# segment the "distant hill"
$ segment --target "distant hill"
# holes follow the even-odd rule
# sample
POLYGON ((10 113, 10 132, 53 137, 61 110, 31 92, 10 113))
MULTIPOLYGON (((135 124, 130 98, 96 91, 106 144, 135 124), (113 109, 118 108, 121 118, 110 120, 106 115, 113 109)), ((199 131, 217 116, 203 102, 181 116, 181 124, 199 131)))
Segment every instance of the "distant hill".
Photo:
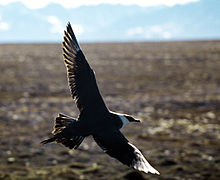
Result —
POLYGON ((39 9, 29 9, 21 3, 11 3, 4 6, 0 6, 0 42, 49 42, 60 41, 62 38, 61 34, 63 29, 68 21, 79 26, 82 32, 77 34, 81 41, 130 41, 163 40, 206 39, 220 39, 220 0, 200 0, 199 2, 182 5, 178 5, 171 7, 164 6, 150 7, 115 5, 104 4, 95 6, 83 6, 76 8, 65 8, 57 4, 50 4, 46 7, 39 9), (1 22, 8 23, 9 27, 8 30, 1 30, 1 22), (53 17, 49 20, 47 19, 53 17))

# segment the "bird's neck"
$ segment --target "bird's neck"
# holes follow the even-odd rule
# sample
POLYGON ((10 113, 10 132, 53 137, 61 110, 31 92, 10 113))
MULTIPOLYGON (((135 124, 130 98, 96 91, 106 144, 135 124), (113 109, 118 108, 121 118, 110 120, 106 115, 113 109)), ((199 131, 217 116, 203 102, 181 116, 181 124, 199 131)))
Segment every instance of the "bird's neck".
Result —
POLYGON ((118 115, 122 122, 122 126, 121 129, 125 127, 125 125, 129 124, 130 123, 127 118, 123 115, 118 115))

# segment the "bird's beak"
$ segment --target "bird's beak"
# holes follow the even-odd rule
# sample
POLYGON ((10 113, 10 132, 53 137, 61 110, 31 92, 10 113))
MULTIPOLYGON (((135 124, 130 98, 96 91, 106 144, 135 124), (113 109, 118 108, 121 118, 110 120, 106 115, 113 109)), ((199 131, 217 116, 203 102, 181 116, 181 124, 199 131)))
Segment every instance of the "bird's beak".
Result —
POLYGON ((138 119, 134 119, 134 122, 140 122, 142 121, 138 119))

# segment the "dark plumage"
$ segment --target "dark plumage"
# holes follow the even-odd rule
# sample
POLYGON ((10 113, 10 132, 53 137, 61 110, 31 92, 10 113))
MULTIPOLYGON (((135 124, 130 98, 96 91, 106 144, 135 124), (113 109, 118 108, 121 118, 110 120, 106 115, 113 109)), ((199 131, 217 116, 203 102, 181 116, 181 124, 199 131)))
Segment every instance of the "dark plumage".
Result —
POLYGON ((116 113, 109 111, 104 102, 100 93, 96 82, 95 75, 88 63, 77 41, 70 24, 68 22, 67 29, 64 33, 63 52, 64 62, 66 66, 68 81, 71 93, 72 96, 80 112, 78 119, 75 119, 69 116, 63 114, 59 114, 55 121, 54 129, 52 133, 53 137, 43 141, 42 144, 53 142, 61 143, 67 147, 77 149, 86 136, 92 135, 97 144, 102 148, 104 152, 130 167, 146 173, 150 172, 154 174, 159 174, 159 172, 152 167, 147 161, 138 149, 127 140, 120 131, 125 125, 134 122, 141 122, 129 115, 116 113))

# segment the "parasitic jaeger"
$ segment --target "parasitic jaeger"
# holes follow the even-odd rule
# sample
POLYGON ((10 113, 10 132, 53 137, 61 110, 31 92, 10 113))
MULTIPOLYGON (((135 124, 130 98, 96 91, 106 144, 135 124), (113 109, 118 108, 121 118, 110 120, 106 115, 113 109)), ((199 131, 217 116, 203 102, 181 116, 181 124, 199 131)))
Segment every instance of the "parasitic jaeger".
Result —
POLYGON ((128 141, 120 131, 124 126, 133 122, 141 122, 129 115, 117 113, 110 111, 106 106, 99 91, 96 81, 94 72, 89 65, 78 43, 70 24, 68 22, 67 28, 64 32, 64 40, 62 45, 64 62, 66 66, 67 72, 68 82, 72 97, 75 101, 80 113, 77 119, 60 113, 54 123, 53 137, 50 138, 41 142, 43 144, 54 142, 60 143, 71 149, 77 149, 86 136, 92 135, 95 141, 102 149, 108 155, 117 159, 124 164, 137 170, 147 173, 159 174, 159 172, 151 166, 139 150, 132 144, 128 141))

